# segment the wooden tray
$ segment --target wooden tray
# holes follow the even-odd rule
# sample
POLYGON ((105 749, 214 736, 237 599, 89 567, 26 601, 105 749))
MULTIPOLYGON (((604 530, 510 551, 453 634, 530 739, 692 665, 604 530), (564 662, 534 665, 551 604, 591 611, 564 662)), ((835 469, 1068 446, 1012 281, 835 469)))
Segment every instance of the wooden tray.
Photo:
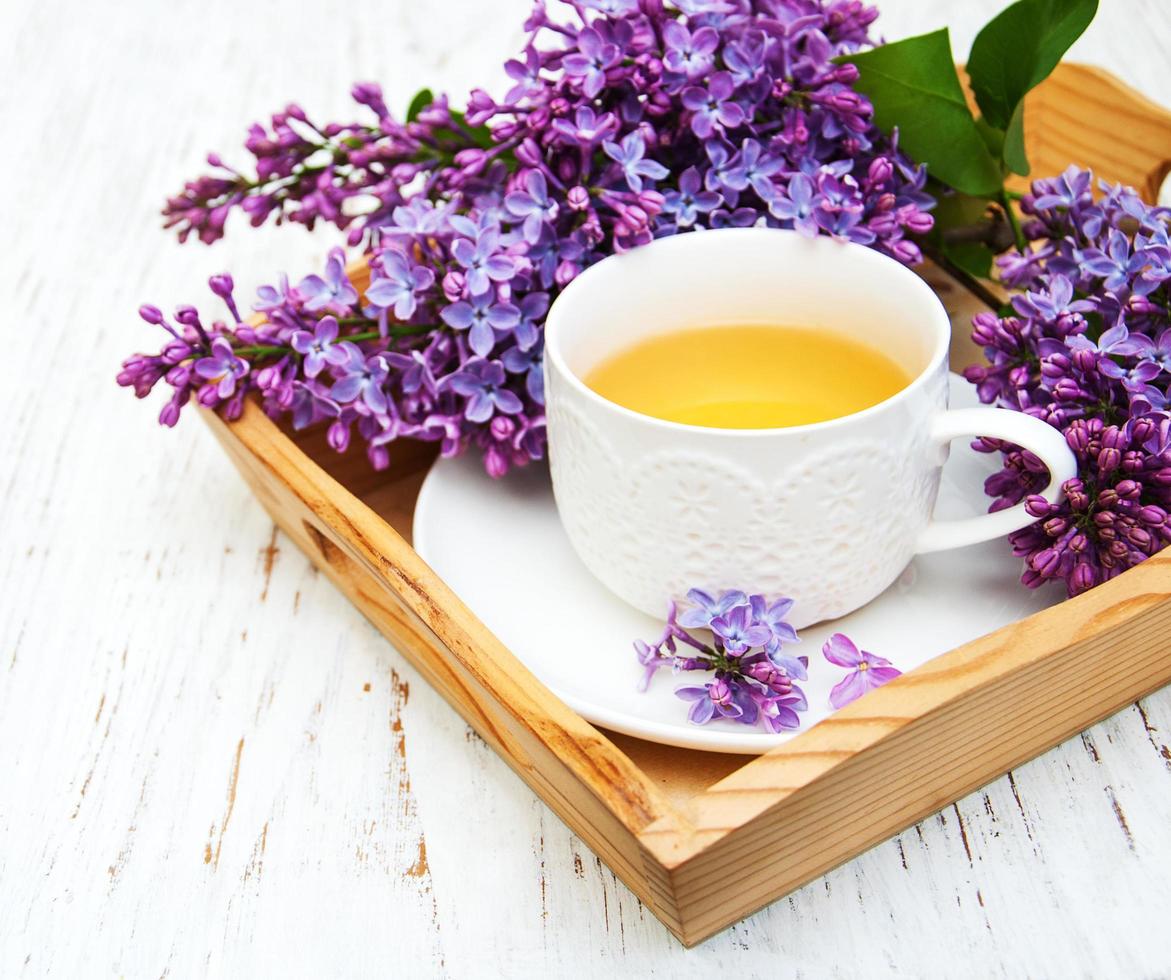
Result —
MULTIPOLYGON (((241 420, 229 425, 207 411, 203 415, 273 519, 503 758, 685 944, 692 945, 1171 681, 1171 549, 1084 595, 942 655, 824 720, 795 739, 756 759, 665 747, 596 729, 559 701, 488 631, 410 546, 414 500, 435 450, 421 444, 396 445, 392 470, 375 474, 360 451, 338 456, 327 448, 321 430, 291 435, 249 403, 241 420)), ((1029 98, 1027 123, 1034 174, 1056 174, 1074 161, 1111 180, 1125 180, 1153 200, 1171 162, 1171 116, 1099 71, 1067 64, 1029 98)), ((979 308, 955 283, 933 277, 957 326, 952 366, 960 367, 978 357, 967 339, 969 315, 979 308)))

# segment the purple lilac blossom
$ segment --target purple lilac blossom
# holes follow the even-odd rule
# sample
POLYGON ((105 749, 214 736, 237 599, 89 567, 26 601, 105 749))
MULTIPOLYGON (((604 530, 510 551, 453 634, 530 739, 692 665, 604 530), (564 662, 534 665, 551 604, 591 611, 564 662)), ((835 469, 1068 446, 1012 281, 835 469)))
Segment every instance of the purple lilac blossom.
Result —
POLYGON ((830 690, 829 701, 833 708, 840 709, 870 691, 901 675, 901 671, 893 667, 890 661, 869 652, 859 649, 850 638, 841 633, 834 633, 823 646, 822 653, 827 661, 841 667, 850 668, 850 673, 830 690))
POLYGON ((772 733, 800 727, 798 712, 807 709, 806 697, 794 681, 805 678, 806 659, 796 660, 801 669, 800 677, 790 672, 778 657, 782 645, 799 641, 796 632, 783 618, 794 603, 782 597, 771 603, 761 596, 730 589, 717 597, 696 588, 688 593, 689 607, 681 616, 674 602, 670 604, 665 629, 655 642, 635 641, 634 650, 643 671, 638 690, 646 691, 658 670, 669 666, 673 672, 700 671, 713 673, 710 680, 677 688, 676 697, 689 702, 688 719, 698 725, 723 717, 750 726, 760 725, 772 733), (695 636, 687 627, 710 629, 710 643, 695 636))
POLYGON ((1023 411, 1060 429, 1080 464, 1077 477, 1065 484, 1065 500, 1052 506, 1038 495, 1049 477, 1037 459, 1014 445, 982 438, 973 445, 981 451, 1002 453, 1004 466, 984 485, 995 511, 1023 501, 1037 522, 1009 537, 1014 553, 1024 558, 1023 583, 1031 587, 1059 581, 1071 597, 1110 579, 1166 546, 1171 536, 1171 446, 1167 442, 1171 301, 1171 210, 1143 204, 1133 189, 1103 183, 1095 201, 1092 174, 1072 167, 1059 177, 1036 181, 1022 202, 1030 251, 1009 253, 997 260, 1003 282, 1020 291, 1006 316, 982 312, 973 319, 973 338, 984 348, 986 363, 964 371, 983 401, 1023 411))
MULTIPOLYGON (((870 103, 852 90, 857 70, 834 59, 866 46, 876 11, 855 0, 772 0, 767 4, 689 0, 674 4, 613 0, 565 4, 555 17, 540 0, 525 24, 522 52, 504 66, 510 83, 502 102, 476 88, 462 113, 439 95, 407 121, 392 116, 376 84, 354 85, 359 121, 321 123, 294 104, 249 129, 244 146, 252 158, 252 174, 210 154, 211 174, 191 181, 165 205, 165 221, 183 239, 218 240, 235 210, 252 223, 335 224, 369 264, 370 282, 362 296, 337 248, 319 273, 261 288, 255 307, 268 323, 241 323, 229 278, 215 278, 212 289, 230 316, 206 326, 189 307, 169 321, 152 306, 146 319, 168 332, 159 354, 129 357, 118 378, 141 398, 163 381, 172 389, 159 421, 172 426, 191 399, 235 417, 250 394, 274 417, 295 413, 297 424, 327 423, 329 445, 344 452, 356 430, 375 466, 387 465, 395 438, 434 439, 447 454, 476 450, 495 475, 545 455, 540 336, 549 303, 582 269, 608 255, 693 228, 763 225, 865 242, 911 265, 921 258, 913 237, 931 226, 925 178, 872 123, 870 103), (498 364, 505 377, 490 395, 467 378, 484 380, 473 364, 498 364), (331 315, 338 329, 318 326, 331 315)), ((1112 279, 1132 275, 1132 297, 1158 296, 1158 243, 1123 247, 1104 233, 1093 257, 1112 279)), ((1154 399, 1143 370, 1126 377, 1136 395, 1154 399)), ((1052 192, 1081 201, 1085 188, 1061 187, 1052 192)))

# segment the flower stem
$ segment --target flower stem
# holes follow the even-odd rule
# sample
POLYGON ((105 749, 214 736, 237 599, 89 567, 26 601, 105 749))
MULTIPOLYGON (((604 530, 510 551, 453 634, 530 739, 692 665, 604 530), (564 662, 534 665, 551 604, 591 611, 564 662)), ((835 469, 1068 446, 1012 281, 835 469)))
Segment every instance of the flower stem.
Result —
POLYGON ((1008 192, 1005 188, 1001 193, 1000 202, 1013 233, 1017 250, 1023 254, 1028 250, 1028 244, 1008 192))

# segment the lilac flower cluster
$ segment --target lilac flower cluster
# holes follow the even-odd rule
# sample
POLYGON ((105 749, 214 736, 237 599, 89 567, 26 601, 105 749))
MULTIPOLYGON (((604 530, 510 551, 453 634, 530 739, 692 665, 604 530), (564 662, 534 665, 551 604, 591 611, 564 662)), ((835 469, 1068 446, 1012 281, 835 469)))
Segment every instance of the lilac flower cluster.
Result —
POLYGON ((1004 453, 1004 468, 985 483, 994 511, 1024 500, 1037 523, 1010 536, 1014 551, 1026 559, 1022 581, 1030 587, 1061 580, 1071 597, 1111 578, 1164 547, 1171 538, 1171 416, 1168 403, 1171 366, 1171 209, 1146 205, 1132 188, 1101 184, 1102 197, 1094 200, 1091 173, 1072 167, 1058 178, 1037 181, 1022 202, 1031 249, 1007 254, 998 261, 1003 282, 1019 290, 1005 316, 986 313, 975 317, 973 338, 984 347, 988 363, 965 371, 983 400, 1032 414, 1061 430, 1079 462, 1079 475, 1065 485, 1066 501, 1053 507, 1036 493, 1049 478, 1039 460, 1017 447, 982 438, 975 448, 1004 453))
MULTIPOLYGON (((795 682, 808 680, 809 658, 789 654, 784 647, 800 641, 795 630, 785 619, 795 602, 785 597, 771 603, 763 596, 730 589, 717 597, 695 588, 688 593, 689 607, 680 615, 675 603, 670 603, 665 628, 654 643, 636 640, 633 647, 644 672, 639 689, 646 692, 657 670, 669 666, 675 674, 682 671, 712 672, 712 680, 675 689, 676 696, 691 703, 688 715, 690 722, 701 725, 721 717, 776 733, 801 727, 800 714, 808 708, 807 696, 795 682), (690 630, 710 630, 710 644, 696 637, 690 630)), ((835 632, 823 646, 822 654, 829 663, 850 670, 831 690, 828 703, 837 710, 901 674, 888 660, 858 648, 846 635, 835 632)))
POLYGON ((677 688, 676 695, 692 704, 687 718, 695 724, 705 724, 715 718, 728 718, 747 725, 761 725, 771 733, 801 727, 798 712, 806 710, 808 701, 796 681, 807 680, 808 657, 795 657, 785 652, 784 645, 798 642, 797 632, 784 620, 794 602, 784 597, 770 604, 763 596, 728 590, 717 598, 697 589, 687 593, 692 605, 680 616, 674 603, 670 604, 665 629, 656 642, 634 641, 635 652, 646 671, 639 689, 646 690, 657 670, 668 665, 675 671, 715 672, 712 680, 701 685, 677 688), (699 628, 711 630, 712 643, 704 643, 687 630, 699 628))
POLYGON ((864 46, 876 12, 857 0, 688 0, 668 9, 660 0, 580 0, 556 20, 540 1, 527 21, 525 50, 505 67, 513 83, 500 102, 475 89, 463 113, 443 99, 423 99, 407 122, 393 120, 376 85, 359 85, 352 95, 373 117, 366 123, 316 124, 296 105, 251 131, 246 146, 256 159, 254 178, 209 157, 216 174, 193 181, 166 205, 166 223, 208 242, 221 237, 230 211, 239 208, 253 221, 332 222, 363 246, 372 279, 363 294, 346 276, 344 257, 334 252, 323 274, 263 289, 255 308, 271 322, 261 326, 242 324, 225 277, 213 280, 213 290, 227 301, 233 322, 204 326, 190 306, 179 309, 174 326, 154 307, 143 307, 144 318, 170 332, 160 355, 130 357, 118 379, 142 396, 163 379, 174 389, 161 420, 171 426, 189 399, 237 415, 248 392, 256 392, 271 415, 293 414, 294 425, 329 420, 332 445, 344 449, 355 426, 377 467, 387 464, 387 444, 402 436, 440 440, 447 454, 477 447, 494 476, 544 453, 544 415, 541 367, 543 318, 554 295, 591 262, 662 236, 698 228, 761 224, 866 243, 910 264, 921 258, 913 237, 932 225, 923 169, 913 167, 871 123, 872 106, 852 88, 858 70, 833 59, 864 46))

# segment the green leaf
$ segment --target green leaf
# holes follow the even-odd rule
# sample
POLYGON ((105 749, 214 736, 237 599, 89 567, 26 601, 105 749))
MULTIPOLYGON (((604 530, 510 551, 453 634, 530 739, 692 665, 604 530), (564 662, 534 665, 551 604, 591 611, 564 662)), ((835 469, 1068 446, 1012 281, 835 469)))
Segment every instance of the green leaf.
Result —
POLYGON ((958 190, 974 195, 994 196, 1002 185, 1000 167, 989 151, 966 104, 952 58, 948 31, 943 30, 899 41, 839 59, 854 63, 861 73, 855 87, 869 97, 874 106, 876 124, 885 131, 898 127, 900 147, 914 160, 927 165, 929 173, 958 190))
POLYGON ((977 278, 990 278, 993 259, 993 253, 989 247, 979 242, 949 244, 944 247, 943 254, 955 265, 977 278))
POLYGON ((1005 133, 1001 130, 990 125, 983 117, 975 119, 976 125, 979 132, 994 159, 1001 160, 1004 147, 1005 133))
POLYGON ((1021 100, 1013 113, 1003 137, 1003 145, 1002 158, 1007 167, 1021 176, 1028 176, 1030 168, 1025 149, 1024 136, 1024 101, 1021 100))
POLYGON ((1018 0, 999 14, 980 31, 972 46, 967 66, 974 96, 984 116, 991 125, 1002 130, 1008 130, 1019 105, 1027 93, 1049 75, 1067 50, 1091 22, 1097 10, 1098 0, 1018 0))
POLYGON ((422 88, 412 98, 408 106, 406 117, 406 122, 413 122, 418 116, 420 112, 434 101, 434 96, 432 91, 428 88, 422 88))

